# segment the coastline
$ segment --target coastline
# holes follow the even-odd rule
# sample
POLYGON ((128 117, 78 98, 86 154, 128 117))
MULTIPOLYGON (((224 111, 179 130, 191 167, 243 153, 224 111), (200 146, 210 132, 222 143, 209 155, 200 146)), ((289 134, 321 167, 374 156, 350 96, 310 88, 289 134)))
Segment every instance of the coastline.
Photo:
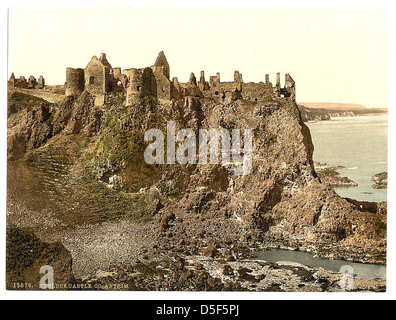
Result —
MULTIPOLYGON (((91 175, 85 176, 86 162, 98 141, 98 137, 80 133, 71 138, 67 130, 20 160, 37 166, 26 166, 27 173, 20 181, 21 175, 9 176, 16 184, 10 191, 24 190, 21 200, 29 200, 26 205, 9 206, 7 222, 23 228, 31 228, 43 241, 63 243, 73 260, 72 271, 80 283, 99 282, 131 283, 132 288, 147 290, 201 290, 203 285, 212 290, 238 290, 242 289, 278 291, 327 291, 330 285, 322 286, 321 283, 333 283, 332 275, 324 276, 320 269, 309 272, 310 276, 304 278, 305 268, 294 269, 276 264, 249 266, 245 260, 261 244, 279 243, 333 259, 343 258, 349 261, 374 262, 385 262, 384 249, 382 235, 374 240, 365 235, 375 231, 370 214, 357 215, 358 208, 348 203, 327 186, 320 183, 314 173, 311 161, 313 148, 308 129, 301 121, 295 104, 291 101, 283 99, 276 104, 259 105, 239 100, 244 109, 234 117, 246 117, 246 121, 254 120, 262 139, 261 149, 272 152, 268 155, 275 159, 282 155, 282 161, 255 161, 255 168, 260 174, 218 185, 210 182, 229 176, 213 167, 209 172, 199 167, 185 193, 176 197, 167 189, 161 190, 156 183, 141 193, 112 190, 104 186, 91 175), (349 220, 339 224, 337 213, 341 211, 349 220), (37 202, 38 185, 48 192, 40 192, 41 198, 37 202), (73 207, 63 199, 71 197, 75 201, 73 207), (358 224, 360 229, 350 230, 350 224, 358 224), (47 202, 54 204, 53 211, 43 204, 47 202), (126 214, 124 209, 132 207, 137 210, 126 214), (261 272, 254 272, 265 267, 268 278, 261 272), (290 272, 298 274, 290 283, 290 272), (320 271, 322 275, 318 279, 313 275, 320 271), (21 185, 31 191, 31 198, 21 185), (367 232, 367 221, 373 227, 367 232), (291 188, 283 188, 286 180, 291 188), (250 114, 260 115, 251 119, 250 114), (40 221, 48 223, 44 228, 40 221), (260 126, 264 120, 267 126, 260 126), (80 142, 85 136, 85 144, 80 142), (202 279, 197 284, 194 279, 202 279), (248 272, 243 267, 254 271, 248 272), (84 207, 87 203, 93 206, 84 207)), ((87 125, 90 130, 97 130, 99 137, 117 137, 122 143, 125 137, 112 130, 106 117, 117 123, 121 121, 111 113, 120 114, 116 104, 105 112, 103 122, 107 124, 101 128, 87 125)), ((135 113, 135 109, 127 109, 122 115, 123 125, 138 125, 144 121, 158 121, 147 112, 135 113)), ((200 106, 202 114, 216 125, 221 119, 222 107, 204 100, 200 106)), ((371 290, 383 291, 383 281, 371 290)), ((72 106, 79 112, 82 101, 78 101, 72 106)), ((167 172, 176 176, 180 173, 172 167, 167 172)), ((10 121, 21 118, 25 113, 12 116, 10 121)), ((79 128, 72 117, 69 126, 79 128)), ((83 113, 81 119, 96 119, 83 113)), ((32 122, 40 126, 40 118, 32 122)), ((159 108, 169 108, 159 104, 159 108)))
POLYGON ((321 122, 336 121, 341 121, 360 120, 380 119, 382 118, 386 119, 388 118, 388 114, 370 114, 366 115, 353 116, 335 117, 330 117, 329 119, 313 120, 306 121, 307 124, 312 124, 321 122))
MULTIPOLYGON (((316 122, 334 120, 346 118, 363 118, 367 117, 388 116, 388 108, 368 108, 361 106, 358 108, 354 107, 348 108, 348 105, 346 104, 341 107, 326 108, 324 107, 318 108, 320 107, 311 108, 313 107, 307 107, 299 103, 298 106, 303 122, 309 123, 316 122)), ((332 104, 329 105, 332 106, 332 104)))
MULTIPOLYGON (((311 133, 315 147, 314 156, 314 161, 328 164, 337 167, 335 171, 340 173, 335 177, 347 177, 359 185, 334 185, 335 191, 343 197, 353 198, 363 201, 376 202, 387 201, 387 194, 385 189, 376 189, 372 187, 374 183, 372 180, 373 176, 379 173, 387 171, 387 155, 388 143, 387 139, 388 127, 388 115, 378 115, 374 116, 350 117, 332 119, 328 121, 313 122, 307 123, 311 133)), ((331 179, 331 174, 334 172, 328 171, 330 177, 325 177, 325 181, 331 179)))
POLYGON ((347 177, 341 177, 339 172, 338 171, 338 170, 346 168, 342 166, 336 166, 330 165, 326 163, 324 164, 315 161, 314 166, 319 178, 321 179, 322 183, 328 184, 332 187, 357 187, 358 185, 359 184, 347 177))

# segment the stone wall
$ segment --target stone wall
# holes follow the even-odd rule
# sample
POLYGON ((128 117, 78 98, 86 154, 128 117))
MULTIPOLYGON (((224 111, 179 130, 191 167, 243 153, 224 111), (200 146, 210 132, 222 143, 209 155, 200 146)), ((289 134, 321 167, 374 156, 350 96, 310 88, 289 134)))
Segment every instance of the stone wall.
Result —
POLYGON ((45 85, 45 80, 43 76, 40 76, 38 80, 37 87, 37 89, 44 89, 45 85))
POLYGON ((17 81, 16 79, 15 86, 15 87, 20 88, 26 88, 27 90, 28 86, 28 83, 25 77, 23 76, 21 76, 17 81))
POLYGON ((183 89, 179 82, 177 77, 175 77, 172 79, 171 86, 171 99, 177 99, 175 100, 181 99, 184 95, 183 89))
POLYGON ((166 76, 162 74, 158 74, 154 73, 155 82, 155 86, 156 92, 153 92, 157 99, 170 100, 171 100, 171 84, 169 80, 166 76))
POLYGON ((41 75, 38 80, 33 76, 32 75, 26 80, 25 76, 20 76, 20 78, 16 80, 14 73, 12 73, 10 78, 8 81, 8 86, 12 87, 32 89, 43 89, 45 86, 45 80, 43 76, 41 75))
POLYGON ((280 94, 281 96, 291 98, 294 102, 296 99, 296 90, 295 83, 291 76, 287 73, 285 76, 285 87, 280 89, 280 94))
POLYGON ((38 89, 25 89, 27 88, 10 87, 9 85, 8 90, 10 92, 18 92, 38 97, 48 101, 48 102, 53 103, 59 103, 65 100, 65 96, 64 94, 60 94, 47 91, 38 89))
POLYGON ((66 71, 65 96, 79 96, 84 90, 85 86, 85 82, 84 69, 78 68, 79 69, 67 68, 66 71))
POLYGON ((157 96, 157 92, 156 79, 153 72, 152 68, 146 67, 148 68, 140 69, 133 68, 126 70, 124 70, 124 74, 128 77, 127 97, 126 101, 127 105, 130 105, 136 103, 141 99, 148 96, 157 96))
POLYGON ((265 85, 263 82, 256 83, 250 82, 248 83, 244 83, 242 93, 243 99, 253 101, 265 101, 269 99, 273 96, 273 90, 272 86, 265 85))
POLYGON ((85 86, 84 86, 86 91, 94 95, 105 95, 106 91, 106 72, 105 67, 95 55, 84 70, 85 86))
MULTIPOLYGON (((190 80, 186 83, 179 83, 176 77, 170 81, 170 67, 163 51, 161 51, 152 67, 126 69, 121 72, 121 68, 112 68, 103 52, 99 59, 94 56, 85 69, 67 69, 66 95, 80 95, 84 90, 99 98, 98 103, 106 98, 107 93, 114 91, 126 91, 126 103, 130 105, 138 102, 143 98, 149 96, 162 100, 181 99, 185 97, 211 97, 223 102, 241 99, 253 101, 267 101, 274 98, 286 97, 295 100, 295 81, 286 73, 285 86, 281 89, 280 74, 277 74, 276 83, 273 88, 269 75, 265 75, 265 82, 253 83, 254 82, 244 83, 242 75, 239 71, 235 71, 233 82, 220 82, 220 72, 214 76, 210 76, 209 81, 205 81, 205 72, 201 71, 199 83, 192 72, 190 76, 190 80)), ((19 82, 11 78, 9 82, 19 82)))

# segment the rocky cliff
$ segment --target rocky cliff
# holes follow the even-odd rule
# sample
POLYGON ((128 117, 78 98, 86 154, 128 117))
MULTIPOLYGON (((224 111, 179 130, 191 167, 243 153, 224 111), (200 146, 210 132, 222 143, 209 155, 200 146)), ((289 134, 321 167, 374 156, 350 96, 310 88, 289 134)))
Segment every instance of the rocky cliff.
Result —
MULTIPOLYGON (((72 253, 79 275, 95 272, 105 259, 112 260, 108 250, 105 258, 100 253, 96 256, 82 243, 100 243, 119 250, 109 265, 129 262, 131 255, 120 252, 131 245, 135 250, 138 246, 127 242, 136 241, 141 249, 136 256, 152 259, 176 253, 216 256, 221 248, 229 250, 278 244, 316 252, 321 255, 361 261, 385 262, 386 246, 386 204, 379 204, 376 210, 364 211, 356 204, 340 197, 327 185, 321 182, 315 171, 312 158, 314 149, 308 127, 304 124, 297 104, 288 98, 256 102, 240 100, 223 104, 210 98, 189 98, 165 102, 161 102, 148 98, 135 105, 125 107, 125 98, 121 92, 110 95, 103 107, 95 107, 92 96, 85 93, 76 100, 70 99, 58 104, 50 104, 44 101, 25 107, 16 108, 8 117, 8 164, 17 163, 32 166, 45 163, 51 150, 51 160, 55 149, 69 165, 62 175, 68 186, 57 191, 65 193, 59 202, 70 196, 68 203, 75 211, 65 207, 65 215, 56 215, 55 228, 43 230, 39 225, 33 225, 37 233, 48 239, 61 240, 72 253), (166 132, 166 121, 175 121, 177 128, 206 129, 254 129, 252 173, 242 176, 234 175, 233 167, 219 164, 149 165, 144 161, 143 154, 148 143, 143 140, 146 129, 156 128, 166 132), (139 228, 145 228, 144 237, 128 237, 123 244, 120 238, 111 243, 105 243, 112 237, 99 237, 100 232, 94 232, 96 223, 102 223, 101 228, 106 228, 107 221, 112 221, 111 230, 130 221, 139 222, 139 228), (82 262, 88 255, 92 261, 82 262), (100 203, 99 207, 93 207, 93 203, 100 203)), ((8 220, 23 224, 16 213, 11 213, 8 220)), ((8 104, 16 103, 11 95, 8 104)), ((47 212, 46 220, 54 218, 47 212)), ((9 198, 13 198, 9 188, 9 198)))

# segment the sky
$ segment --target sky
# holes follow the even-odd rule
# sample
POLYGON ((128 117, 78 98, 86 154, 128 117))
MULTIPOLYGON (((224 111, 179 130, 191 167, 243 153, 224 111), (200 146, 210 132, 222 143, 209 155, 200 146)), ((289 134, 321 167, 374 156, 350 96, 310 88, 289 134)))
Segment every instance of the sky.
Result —
POLYGON ((64 84, 66 67, 84 68, 93 56, 104 52, 112 66, 127 69, 134 67, 139 68, 153 65, 159 52, 164 51, 170 65, 171 77, 177 77, 182 82, 187 82, 192 71, 198 79, 201 69, 205 71, 206 79, 220 71, 222 81, 232 81, 235 69, 241 72, 245 82, 265 81, 265 74, 269 74, 271 82, 275 83, 277 71, 281 73, 282 85, 285 73, 289 73, 296 82, 297 102, 333 102, 362 104, 368 107, 388 107, 388 68, 389 22, 388 9, 329 9, 209 8, 189 8, 183 9, 157 8, 52 8, 9 8, 8 49, 8 77, 13 71, 16 77, 33 75, 37 78, 43 74, 47 84, 64 84))

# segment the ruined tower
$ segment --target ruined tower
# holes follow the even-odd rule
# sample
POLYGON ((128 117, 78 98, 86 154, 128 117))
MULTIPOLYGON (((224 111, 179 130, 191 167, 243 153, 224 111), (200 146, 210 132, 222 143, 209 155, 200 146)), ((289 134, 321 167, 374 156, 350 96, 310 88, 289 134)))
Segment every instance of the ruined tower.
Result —
POLYGON ((127 96, 126 100, 127 106, 138 102, 143 98, 149 96, 155 96, 157 91, 155 83, 154 76, 153 72, 151 68, 147 67, 143 69, 139 69, 133 68, 126 70, 124 70, 124 74, 126 75, 128 79, 127 96))
POLYGON ((85 85, 84 69, 79 68, 75 69, 71 68, 66 68, 66 73, 65 94, 65 95, 69 97, 69 96, 73 96, 77 97, 78 96, 84 91, 85 85))

